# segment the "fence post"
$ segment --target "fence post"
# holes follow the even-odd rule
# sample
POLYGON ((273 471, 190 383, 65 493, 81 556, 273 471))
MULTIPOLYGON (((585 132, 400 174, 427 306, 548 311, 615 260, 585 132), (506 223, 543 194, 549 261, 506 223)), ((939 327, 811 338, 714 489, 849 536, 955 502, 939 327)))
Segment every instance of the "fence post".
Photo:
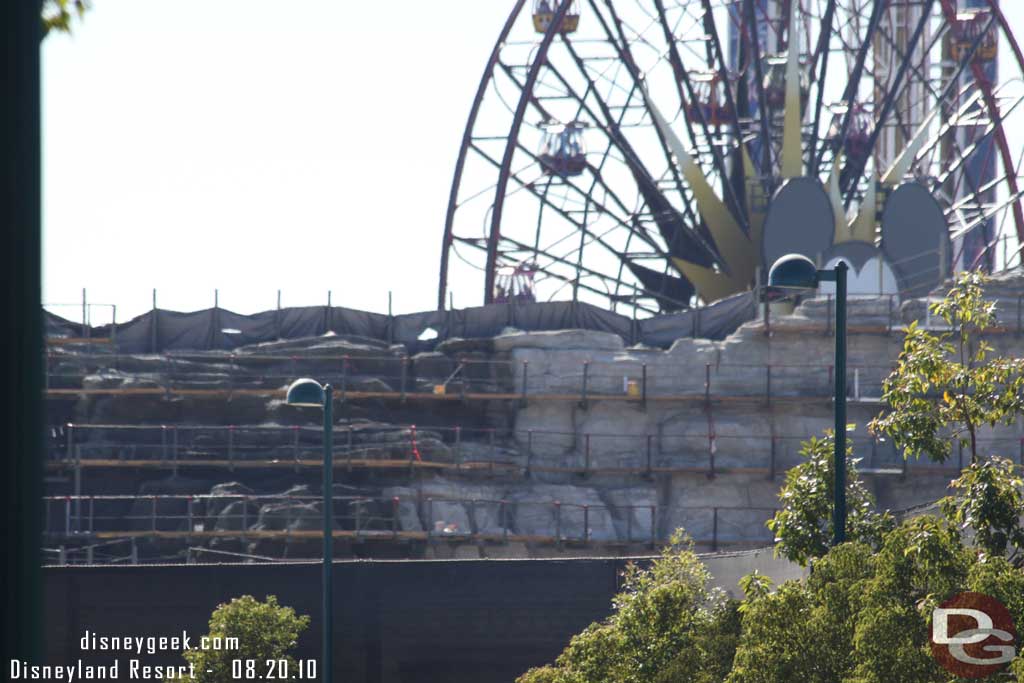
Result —
POLYGON ((646 409, 647 405, 647 365, 645 362, 642 366, 641 395, 641 403, 643 408, 646 409))
POLYGON ((346 399, 349 359, 348 355, 343 355, 342 360, 342 369, 340 385, 340 401, 343 403, 346 399))
POLYGON ((527 401, 528 373, 529 361, 523 361, 522 366, 522 379, 521 402, 522 406, 526 407, 527 401))
POLYGON ((234 437, 235 425, 228 425, 228 443, 227 450, 229 466, 229 471, 234 471, 233 457, 234 445, 234 437))
POLYGON ((589 433, 585 435, 585 457, 584 470, 583 475, 586 476, 590 469, 591 459, 591 436, 589 433))
POLYGON ((527 431, 527 458, 526 473, 528 477, 531 469, 533 453, 532 447, 533 445, 533 429, 527 431))
POLYGON ((502 531, 503 541, 507 542, 508 532, 507 509, 507 502, 501 499, 499 508, 502 531))
POLYGON ((716 464, 715 460, 716 444, 716 435, 713 431, 709 431, 708 437, 709 451, 709 469, 708 478, 713 479, 716 475, 716 464))
POLYGON ((656 544, 656 518, 657 506, 653 505, 650 508, 650 544, 653 548, 656 544))
POLYGON ((705 367, 705 381, 704 385, 705 393, 705 403, 710 404, 711 381, 711 365, 709 362, 705 367))
POLYGON ((766 395, 765 393, 766 406, 771 406, 772 388, 772 366, 768 363, 766 366, 766 395))
POLYGON ((71 527, 71 498, 66 496, 65 501, 65 535, 70 535, 71 527))
POLYGON ((393 538, 397 539, 398 535, 399 506, 399 497, 396 496, 392 498, 392 534, 393 538))
POLYGON ((560 544, 562 539, 561 526, 561 503, 558 501, 554 501, 555 512, 556 532, 556 541, 560 544))
POLYGON ((582 408, 587 409, 588 384, 589 378, 589 361, 583 361, 583 365, 582 369, 583 373, 581 391, 581 401, 580 403, 582 408))
POLYGON ((157 309, 157 289, 153 288, 153 310, 150 316, 150 352, 155 353, 159 350, 157 347, 158 325, 157 317, 159 316, 157 309))
POLYGON ((649 434, 646 437, 646 476, 652 476, 652 457, 653 435, 649 434))
POLYGON ((584 529, 583 538, 584 542, 589 543, 590 538, 589 529, 589 505, 585 504, 583 506, 584 525, 584 529))
POLYGON ((777 446, 777 437, 773 434, 770 440, 770 457, 769 476, 769 480, 774 480, 776 473, 776 462, 777 454, 776 450, 777 446))
POLYGON ((74 423, 67 423, 67 450, 66 461, 71 462, 74 458, 74 423))
POLYGON ((713 511, 713 525, 712 548, 713 553, 718 551, 718 508, 714 506, 713 511))
POLYGON ((406 400, 407 394, 408 356, 403 355, 401 361, 401 380, 400 397, 403 402, 406 400))

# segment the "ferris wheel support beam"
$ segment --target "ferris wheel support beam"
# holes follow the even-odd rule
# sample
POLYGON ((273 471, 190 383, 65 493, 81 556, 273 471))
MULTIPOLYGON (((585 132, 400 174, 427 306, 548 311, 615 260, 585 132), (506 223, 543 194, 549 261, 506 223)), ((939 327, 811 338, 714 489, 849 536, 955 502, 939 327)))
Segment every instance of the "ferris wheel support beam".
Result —
MULTIPOLYGON (((912 46, 902 60, 893 83, 889 90, 889 96, 885 98, 882 110, 877 117, 866 148, 873 150, 884 127, 887 119, 894 106, 903 84, 903 80, 910 65, 914 51, 912 46)), ((930 18, 931 10, 934 4, 934 0, 925 0, 921 16, 908 44, 915 47, 920 40, 921 35, 930 18)), ((855 173, 848 177, 848 187, 840 189, 846 192, 844 203, 845 207, 849 209, 853 196, 853 192, 859 180, 863 175, 866 165, 866 159, 863 163, 858 161, 854 166, 855 173)))
MULTIPOLYGON (((565 16, 572 5, 573 0, 561 0, 549 27, 540 44, 523 86, 523 90, 514 115, 496 187, 495 201, 492 208, 491 225, 489 233, 485 275, 484 304, 493 303, 496 272, 497 255, 504 201, 514 154, 519 133, 533 89, 542 68, 546 64, 548 51, 564 20, 565 16)), ((523 5, 520 0, 519 9, 523 5)))
MULTIPOLYGON (((589 1, 609 41, 615 48, 632 79, 636 88, 644 88, 639 70, 622 29, 622 23, 611 4, 606 2, 612 15, 621 44, 617 43, 608 24, 603 15, 598 9, 594 0, 589 1)), ((667 142, 659 129, 656 133, 668 166, 677 186, 687 216, 695 227, 699 225, 689 199, 685 194, 683 181, 671 159, 671 153, 667 142)), ((643 167, 643 171, 652 186, 656 186, 649 172, 643 167)), ((694 140, 692 129, 687 119, 688 130, 694 140)), ((577 56, 576 60, 582 73, 581 63, 577 56)), ((669 244, 669 251, 672 251, 676 244, 669 244)), ((585 77, 591 82, 589 76, 584 73, 585 77)), ((699 236, 703 240, 703 235, 699 236)))
POLYGON ((447 210, 441 257, 439 281, 438 310, 444 310, 448 284, 447 280, 449 253, 452 243, 454 217, 458 206, 458 193, 468 151, 472 141, 472 132, 489 83, 499 59, 501 49, 527 0, 517 0, 494 46, 474 99, 464 134, 457 161, 447 210))
POLYGON ((823 106, 824 94, 829 59, 831 34, 836 5, 836 0, 829 0, 823 20, 819 40, 818 53, 821 59, 820 75, 816 81, 818 90, 816 100, 816 106, 813 126, 811 131, 807 162, 809 173, 815 158, 817 150, 818 134, 823 106))
POLYGON ((744 35, 749 31, 752 54, 751 59, 754 65, 754 70, 757 89, 759 116, 761 120, 762 152, 762 174, 770 177, 772 166, 772 144, 770 123, 768 117, 768 110, 766 97, 764 89, 764 76, 762 66, 762 58, 754 0, 744 0, 744 8, 746 16, 744 23, 744 35))
MULTIPOLYGON (((705 31, 711 36, 713 48, 717 56, 719 78, 721 79, 726 95, 727 104, 731 115, 730 120, 738 143, 741 147, 745 147, 745 143, 742 138, 735 99, 730 86, 725 58, 721 45, 720 38, 714 19, 713 11, 709 0, 702 0, 705 15, 704 16, 705 31)), ((712 92, 712 97, 716 96, 712 92)))
MULTIPOLYGON (((853 100, 857 92, 857 88, 861 79, 868 50, 886 4, 888 0, 876 0, 868 23, 867 30, 857 54, 853 70, 842 98, 847 107, 839 135, 838 150, 843 149, 847 140, 854 113, 854 104, 853 100)), ((812 176, 820 176, 820 170, 826 146, 822 145, 815 160, 812 176)))
MULTIPOLYGON (((978 64, 972 64, 976 80, 979 84, 996 128, 996 140, 999 147, 1011 196, 1020 196, 1014 165, 998 108, 993 95, 991 86, 978 64)), ((1009 28, 1005 18, 996 0, 988 0, 988 4, 1006 36, 1020 68, 1024 73, 1024 55, 1015 37, 1009 28)), ((1019 200, 1012 204, 1019 246, 1018 253, 1024 246, 1024 211, 1019 200)), ((943 0, 943 9, 945 10, 950 0, 943 0)))

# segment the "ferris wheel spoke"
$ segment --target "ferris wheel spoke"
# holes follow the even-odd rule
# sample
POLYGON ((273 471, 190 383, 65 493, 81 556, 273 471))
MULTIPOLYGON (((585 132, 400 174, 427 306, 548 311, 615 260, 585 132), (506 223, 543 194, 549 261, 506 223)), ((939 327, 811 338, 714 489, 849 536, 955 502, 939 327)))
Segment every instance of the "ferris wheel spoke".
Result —
POLYGON ((809 174, 818 172, 813 166, 816 154, 819 137, 828 69, 830 50, 829 48, 832 36, 832 28, 836 7, 836 0, 828 0, 820 31, 819 43, 814 64, 820 59, 820 71, 811 70, 812 76, 816 76, 814 83, 817 89, 816 102, 806 162, 809 174))
MULTIPOLYGON (((912 48, 901 61, 895 77, 895 81, 883 101, 882 111, 878 113, 867 146, 873 150, 888 117, 894 105, 913 54, 912 48)), ((853 172, 841 180, 841 191, 845 192, 844 205, 848 210, 853 199, 853 191, 864 172, 866 164, 854 159, 853 172), (844 180, 848 181, 846 188, 842 186, 844 180), (848 182, 852 178, 853 182, 848 182)), ((923 31, 930 18, 931 9, 934 4, 934 0, 924 0, 924 5, 921 11, 921 16, 909 42, 910 46, 917 45, 920 40, 923 31)))
MULTIPOLYGON (((604 100, 597 98, 597 102, 607 126, 606 133, 623 155, 640 188, 641 192, 648 204, 656 203, 663 211, 672 206, 660 191, 654 179, 625 135, 615 123, 613 115, 604 100)), ((691 232, 680 220, 670 221, 661 220, 656 222, 669 246, 669 252, 677 254, 682 251, 693 251, 696 246, 702 242, 694 236, 687 240, 687 233, 691 232)), ((635 88, 642 88, 636 67, 628 48, 616 43, 615 47, 619 50, 625 65, 633 80, 635 88)), ((671 154, 663 136, 659 134, 658 138, 667 162, 676 180, 676 186, 681 189, 683 185, 680 178, 671 161, 671 154)), ((579 71, 591 85, 592 80, 579 55, 572 48, 571 43, 567 42, 567 47, 579 71)), ((684 201, 684 206, 692 221, 690 225, 696 225, 693 211, 685 194, 681 194, 684 201)), ((609 39, 614 40, 607 24, 603 24, 609 39)))
MULTIPOLYGON (((863 72, 867 54, 887 0, 876 0, 869 20, 866 34, 862 40, 856 56, 854 65, 841 101, 845 104, 846 110, 838 137, 838 143, 836 149, 843 149, 848 139, 849 131, 856 111, 854 103, 858 88, 863 72)), ((822 162, 825 150, 823 145, 819 151, 814 166, 812 176, 820 175, 822 162)), ((874 147, 869 145, 869 149, 874 147)))

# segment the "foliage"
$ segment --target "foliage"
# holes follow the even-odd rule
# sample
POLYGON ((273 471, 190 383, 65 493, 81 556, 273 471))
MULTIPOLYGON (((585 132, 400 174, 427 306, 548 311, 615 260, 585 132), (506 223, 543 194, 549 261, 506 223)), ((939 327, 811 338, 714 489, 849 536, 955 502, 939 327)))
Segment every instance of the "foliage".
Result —
MULTIPOLYGON (((941 516, 917 516, 896 525, 890 515, 871 513, 850 542, 828 549, 831 487, 830 438, 807 442, 808 466, 780 495, 789 501, 791 515, 807 522, 788 541, 816 560, 807 579, 786 582, 774 589, 770 578, 755 572, 740 580, 744 601, 729 601, 708 587, 709 575, 679 536, 648 569, 631 566, 611 617, 576 636, 552 666, 530 670, 518 683, 621 683, 695 681, 699 683, 943 683, 957 682, 932 657, 930 640, 932 611, 948 598, 965 591, 980 591, 1006 604, 1018 625, 1024 624, 1024 570, 1003 556, 1007 546, 1019 547, 1013 520, 1024 512, 1024 494, 1009 462, 997 460, 967 468, 952 485, 956 495, 941 502, 941 516), (812 500, 797 506, 800 495, 812 500)), ((998 680, 1024 682, 1024 657, 1019 656, 998 680)), ((870 498, 861 486, 859 495, 870 512, 870 498)))
MULTIPOLYGON (((766 525, 775 535, 776 544, 775 553, 803 566, 827 553, 833 538, 833 517, 834 455, 835 441, 832 432, 827 432, 823 439, 813 437, 802 445, 801 455, 807 460, 788 471, 779 496, 782 507, 766 525)), ((852 458, 852 447, 847 445, 847 520, 846 531, 848 540, 861 541, 877 547, 884 531, 892 527, 893 521, 888 513, 874 512, 875 501, 859 477, 856 467, 858 460, 852 458)))
POLYGON ((52 30, 57 30, 70 34, 72 18, 76 16, 81 20, 89 6, 88 0, 44 0, 42 13, 43 33, 44 38, 52 30))
POLYGON ((261 603, 251 596, 246 595, 217 606, 209 622, 209 638, 238 638, 239 649, 207 650, 195 648, 184 651, 183 656, 193 667, 195 674, 191 681, 195 683, 227 683, 236 679, 232 677, 232 661, 250 659, 262 663, 268 660, 287 660, 289 672, 297 669, 296 661, 290 653, 297 643, 300 634, 310 624, 309 616, 297 616, 292 608, 279 605, 275 596, 267 596, 266 601, 261 603))
POLYGON ((614 613, 607 621, 592 625, 574 638, 552 666, 531 670, 518 679, 519 683, 652 683, 684 680, 699 683, 719 683, 729 671, 739 629, 737 603, 726 598, 722 592, 708 589, 709 573, 693 551, 691 543, 678 533, 648 568, 633 564, 625 571, 623 589, 613 600, 614 613))
POLYGON ((953 439, 970 451, 972 464, 978 460, 977 431, 983 425, 1011 424, 1024 409, 1024 359, 989 358, 992 348, 980 335, 995 322, 995 304, 983 299, 984 276, 977 272, 963 272, 944 300, 930 307, 950 327, 949 331, 935 334, 922 329, 914 322, 908 327, 897 367, 883 383, 883 401, 890 407, 870 424, 873 433, 888 435, 906 457, 926 455, 939 463, 951 456, 953 439))
POLYGON ((1009 550, 1011 559, 1019 565, 1024 563, 1024 528, 1021 524, 1021 515, 1024 511, 1024 479, 1015 472, 1015 465, 1005 458, 993 458, 983 463, 972 463, 951 486, 959 494, 943 499, 940 504, 944 515, 960 528, 974 530, 974 543, 989 556, 1004 557, 1009 550))

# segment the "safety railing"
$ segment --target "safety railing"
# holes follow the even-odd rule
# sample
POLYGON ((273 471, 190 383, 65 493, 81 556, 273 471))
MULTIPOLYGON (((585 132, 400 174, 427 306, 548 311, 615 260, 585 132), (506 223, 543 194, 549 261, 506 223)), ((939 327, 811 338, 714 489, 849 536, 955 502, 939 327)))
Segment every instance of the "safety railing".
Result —
MULTIPOLYGON (((349 425, 335 427, 333 457, 336 469, 471 469, 483 467, 523 473, 542 472, 650 474, 672 472, 697 472, 712 475, 743 471, 765 473, 770 479, 802 461, 800 450, 811 434, 682 432, 615 434, 597 432, 445 426, 389 425, 384 427, 349 425)), ((322 428, 288 426, 103 425, 71 423, 50 434, 49 464, 62 467, 155 467, 163 469, 198 467, 250 467, 319 468, 322 464, 322 428)), ((888 439, 853 432, 847 437, 863 472, 879 475, 961 469, 966 459, 959 441, 951 437, 952 457, 945 466, 917 460, 907 461, 888 439)), ((1024 463, 1024 437, 984 437, 978 442, 981 452, 998 454, 1024 463)))
MULTIPOLYGON (((772 543, 772 537, 764 524, 778 508, 709 506, 664 508, 656 505, 614 505, 507 499, 456 499, 419 493, 406 496, 334 496, 334 536, 341 539, 393 541, 426 540, 559 543, 650 544, 664 542, 675 528, 683 527, 697 543, 715 549, 720 547, 772 543)), ((190 540, 225 537, 301 541, 323 538, 320 496, 219 495, 158 495, 150 496, 73 496, 44 498, 46 535, 53 540, 158 538, 190 540)))
MULTIPOLYGON (((572 365, 559 360, 555 354, 541 361, 462 360, 428 357, 259 357, 273 364, 258 372, 234 356, 185 361, 180 356, 50 355, 46 385, 50 396, 104 395, 157 395, 230 396, 250 394, 281 398, 288 383, 306 375, 332 384, 337 401, 358 399, 513 400, 573 400, 584 404, 596 400, 626 401, 644 404, 650 401, 682 400, 770 402, 774 400, 832 399, 834 390, 833 364, 754 364, 707 362, 699 365, 673 363, 671 358, 648 359, 650 352, 636 351, 622 354, 614 361, 583 359, 572 365)), ((894 366, 851 363, 847 369, 848 399, 878 399, 883 381, 894 366)))

